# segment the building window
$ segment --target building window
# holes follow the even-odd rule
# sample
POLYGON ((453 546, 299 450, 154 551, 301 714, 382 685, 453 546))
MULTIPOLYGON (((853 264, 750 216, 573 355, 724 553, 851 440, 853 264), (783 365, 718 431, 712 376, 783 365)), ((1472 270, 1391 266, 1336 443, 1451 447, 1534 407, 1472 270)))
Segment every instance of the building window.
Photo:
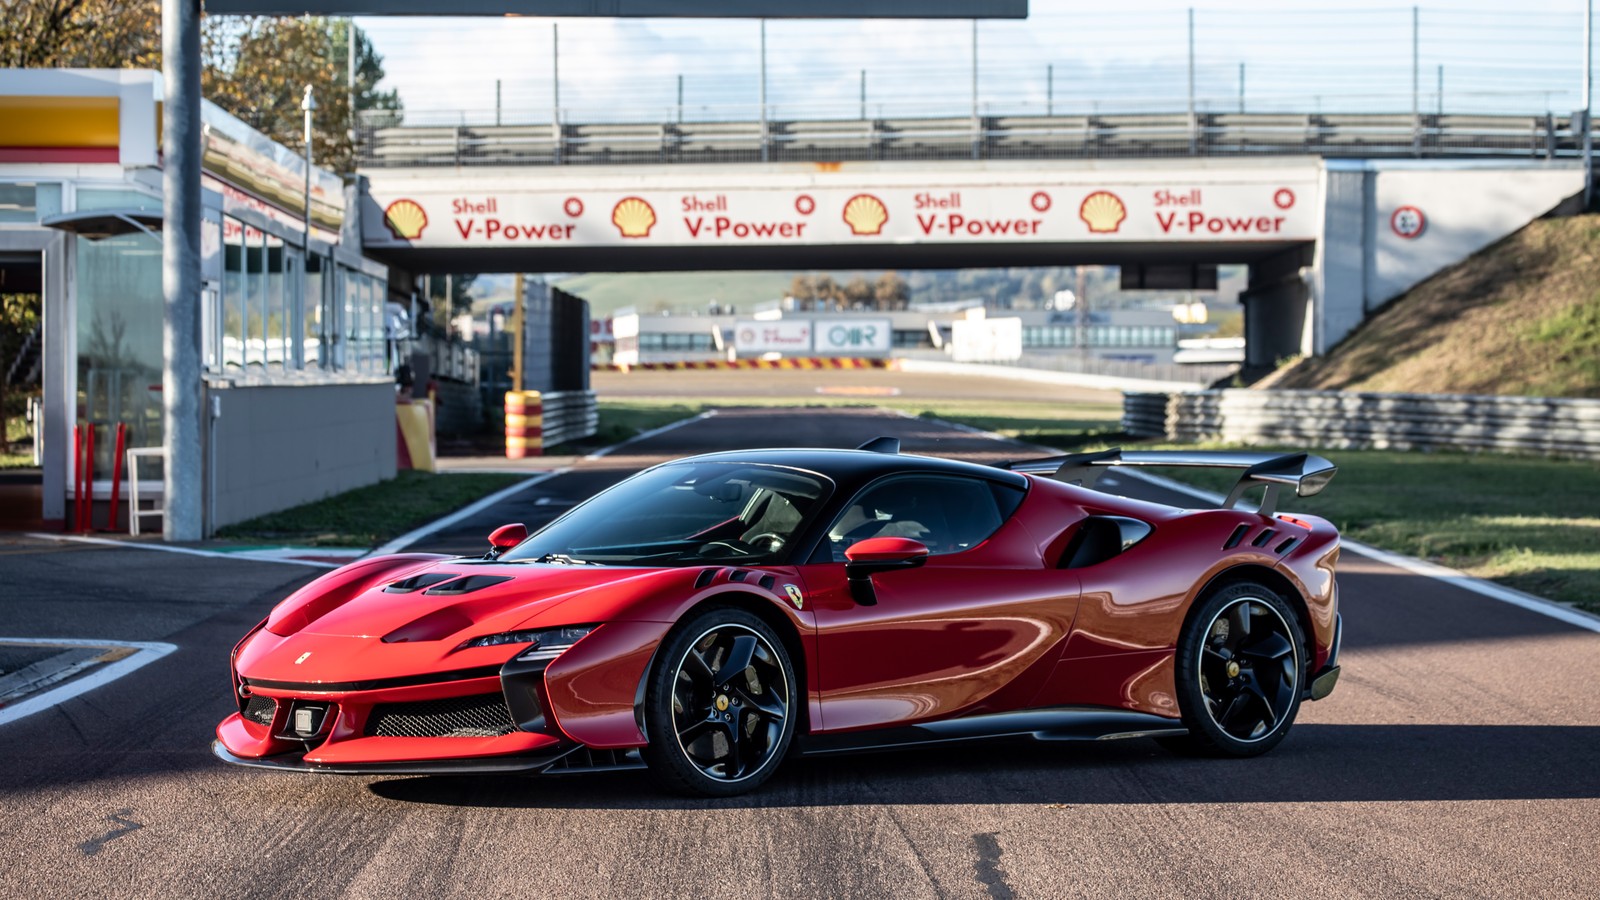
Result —
POLYGON ((126 423, 128 448, 159 446, 162 438, 162 337, 163 303, 160 244, 146 234, 134 233, 95 241, 77 240, 77 407, 80 419, 98 427, 96 436, 94 470, 100 478, 110 472, 114 450, 114 425, 126 423))

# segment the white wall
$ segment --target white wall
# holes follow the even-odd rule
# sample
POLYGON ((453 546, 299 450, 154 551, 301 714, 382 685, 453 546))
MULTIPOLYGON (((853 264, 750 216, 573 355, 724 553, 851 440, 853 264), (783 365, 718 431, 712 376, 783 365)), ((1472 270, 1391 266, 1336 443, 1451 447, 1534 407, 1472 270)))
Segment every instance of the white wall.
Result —
POLYGON ((1440 270, 1462 260, 1548 212, 1582 189, 1582 169, 1571 165, 1523 167, 1503 166, 1448 170, 1390 166, 1376 169, 1368 212, 1371 231, 1365 289, 1367 310, 1373 310, 1440 270), (1426 228, 1417 238, 1407 239, 1396 234, 1389 223, 1395 209, 1409 205, 1425 211, 1426 228))

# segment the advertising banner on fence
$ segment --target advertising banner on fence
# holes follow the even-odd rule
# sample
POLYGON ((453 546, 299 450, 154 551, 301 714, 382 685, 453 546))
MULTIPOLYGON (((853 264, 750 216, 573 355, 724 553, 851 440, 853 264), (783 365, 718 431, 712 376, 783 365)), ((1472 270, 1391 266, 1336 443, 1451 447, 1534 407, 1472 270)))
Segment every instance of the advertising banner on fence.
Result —
POLYGON ((756 320, 738 320, 734 329, 734 348, 740 357, 775 352, 790 355, 806 355, 812 352, 812 325, 809 321, 786 320, 760 321, 756 320))
POLYGON ((875 355, 889 352, 892 346, 892 323, 888 318, 880 319, 818 319, 813 322, 814 336, 814 352, 820 356, 842 355, 847 356, 875 355))
POLYGON ((990 172, 928 173, 923 184, 907 184, 903 175, 877 185, 857 172, 796 178, 785 173, 691 190, 652 188, 650 179, 631 179, 626 190, 605 189, 606 177, 597 175, 586 189, 577 178, 560 187, 541 180, 486 182, 474 176, 400 177, 371 172, 369 193, 376 205, 365 218, 368 246, 559 248, 564 246, 831 245, 860 243, 1177 242, 1315 240, 1318 230, 1316 173, 1283 167, 1225 173, 1178 170, 1143 173, 1079 171, 1041 175, 1008 171, 1003 181, 990 172))

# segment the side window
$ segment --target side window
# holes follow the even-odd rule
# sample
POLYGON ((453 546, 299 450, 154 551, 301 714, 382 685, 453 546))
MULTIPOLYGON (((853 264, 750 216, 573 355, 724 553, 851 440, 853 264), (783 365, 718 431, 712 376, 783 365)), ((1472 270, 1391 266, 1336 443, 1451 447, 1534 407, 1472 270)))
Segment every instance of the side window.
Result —
POLYGON ((912 476, 891 478, 871 484, 849 503, 826 533, 832 560, 843 561, 845 551, 859 541, 877 537, 904 537, 924 543, 933 555, 958 553, 974 547, 996 532, 1021 496, 1005 496, 1007 510, 1002 511, 999 494, 1009 494, 1008 489, 995 490, 988 481, 948 476, 912 476))

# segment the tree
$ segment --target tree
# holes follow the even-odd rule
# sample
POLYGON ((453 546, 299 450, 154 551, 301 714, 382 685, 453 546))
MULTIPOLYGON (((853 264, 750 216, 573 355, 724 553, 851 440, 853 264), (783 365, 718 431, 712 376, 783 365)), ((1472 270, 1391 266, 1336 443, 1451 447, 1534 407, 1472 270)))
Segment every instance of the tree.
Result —
POLYGON ((816 298, 816 283, 811 277, 805 274, 797 274, 793 276, 789 292, 791 297, 803 304, 816 298))
MULTIPOLYGON (((353 29, 357 51, 354 96, 356 110, 387 109, 399 113, 401 107, 397 92, 377 90, 385 71, 367 36, 344 20, 321 18, 211 17, 204 21, 202 39, 202 93, 210 100, 287 147, 302 147, 303 117, 300 106, 305 85, 313 86, 318 107, 313 119, 313 152, 316 163, 340 172, 353 168, 351 96, 346 49, 353 29)), ((149 0, 0 0, 0 67, 160 68, 160 2, 149 0)))
POLYGON ((903 310, 909 305, 910 287, 906 280, 893 270, 882 272, 874 285, 873 290, 877 308, 885 310, 903 310))
POLYGON ((123 0, 0 0, 0 68, 84 67, 89 68, 160 68, 159 38, 160 12, 159 1, 127 2, 123 0))
POLYGON ((40 297, 36 294, 0 294, 0 456, 9 452, 9 423, 14 411, 20 412, 19 398, 26 395, 8 389, 7 376, 18 355, 40 324, 40 297))
POLYGON ((858 274, 853 277, 843 286, 842 290, 845 300, 850 304, 851 308, 860 309, 868 308, 874 300, 874 286, 863 276, 858 274))
POLYGON ((377 85, 386 77, 381 58, 375 51, 368 36, 347 19, 336 24, 333 36, 335 57, 348 63, 349 36, 353 30, 356 42, 356 68, 353 89, 353 98, 356 117, 352 127, 358 131, 365 121, 361 113, 372 111, 390 111, 394 115, 385 118, 398 123, 403 107, 397 90, 379 91, 377 85))

